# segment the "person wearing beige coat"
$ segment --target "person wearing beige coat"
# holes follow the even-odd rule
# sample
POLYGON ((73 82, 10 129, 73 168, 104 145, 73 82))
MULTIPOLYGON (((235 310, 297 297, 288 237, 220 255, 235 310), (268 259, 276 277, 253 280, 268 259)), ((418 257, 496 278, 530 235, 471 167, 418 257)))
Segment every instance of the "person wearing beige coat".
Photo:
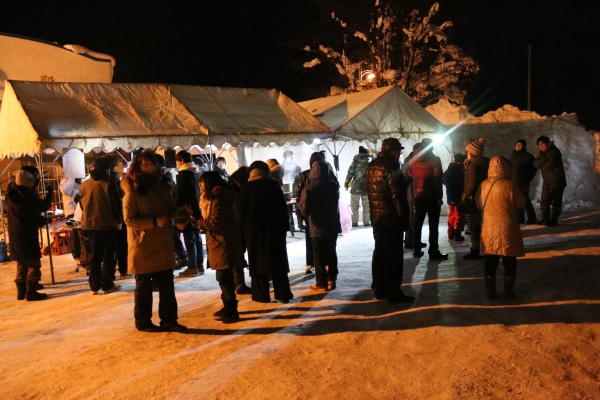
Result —
POLYGON ((504 267, 504 298, 515 298, 514 287, 516 275, 517 257, 525 255, 524 243, 517 217, 517 209, 524 207, 526 200, 516 184, 511 180, 512 172, 512 163, 507 159, 497 155, 490 160, 487 179, 480 186, 476 195, 476 205, 483 212, 481 236, 480 254, 485 257, 485 272, 486 294, 489 300, 493 300, 497 297, 496 288, 496 271, 501 257, 504 267))
POLYGON ((170 221, 175 209, 172 184, 161 178, 161 169, 155 154, 151 151, 145 151, 134 158, 129 172, 120 182, 125 194, 123 201, 123 212, 128 234, 128 272, 135 275, 136 286, 134 294, 134 315, 136 328, 140 331, 149 332, 167 331, 184 332, 186 327, 178 323, 177 306, 173 278, 173 269, 175 265, 174 246, 170 221), (152 324, 153 281, 158 286, 159 296, 158 314, 161 321, 159 326, 152 324))

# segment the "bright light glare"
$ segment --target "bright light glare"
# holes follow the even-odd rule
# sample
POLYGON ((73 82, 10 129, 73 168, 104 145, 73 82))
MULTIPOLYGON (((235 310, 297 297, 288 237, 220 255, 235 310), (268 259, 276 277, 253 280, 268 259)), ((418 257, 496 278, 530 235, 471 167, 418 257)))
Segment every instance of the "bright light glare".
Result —
POLYGON ((313 140, 313 144, 317 144, 318 145, 322 143, 321 140, 322 139, 317 138, 313 140))
POLYGON ((434 146, 435 145, 439 145, 443 143, 445 139, 446 136, 442 134, 443 135, 437 135, 432 138, 434 146))

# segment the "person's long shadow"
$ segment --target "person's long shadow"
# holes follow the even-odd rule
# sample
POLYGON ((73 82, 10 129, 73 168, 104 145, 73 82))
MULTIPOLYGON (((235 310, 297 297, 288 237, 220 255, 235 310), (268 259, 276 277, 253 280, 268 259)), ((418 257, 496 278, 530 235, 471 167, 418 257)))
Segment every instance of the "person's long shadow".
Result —
MULTIPOLYGON (((559 227, 545 227, 524 232, 527 256, 518 260, 515 299, 507 300, 503 298, 503 268, 501 262, 497 274, 498 299, 490 301, 486 298, 483 276, 483 259, 467 262, 460 259, 462 253, 451 253, 448 261, 422 263, 420 259, 405 258, 405 262, 403 290, 408 294, 416 294, 415 303, 394 304, 373 299, 371 289, 366 287, 358 292, 351 289, 345 294, 342 284, 334 292, 306 294, 284 309, 277 307, 240 311, 242 323, 263 318, 297 321, 290 325, 253 327, 238 323, 214 327, 213 323, 206 329, 192 328, 186 333, 219 335, 242 334, 265 334, 280 333, 311 336, 345 332, 363 332, 417 329, 436 326, 449 327, 465 327, 502 324, 509 326, 527 324, 568 323, 600 323, 600 293, 594 285, 600 280, 600 269, 597 265, 600 211, 565 218, 559 227), (330 305, 321 305, 320 300, 331 296, 337 300, 330 305)), ((294 276, 295 285, 303 283, 313 277, 294 276)))

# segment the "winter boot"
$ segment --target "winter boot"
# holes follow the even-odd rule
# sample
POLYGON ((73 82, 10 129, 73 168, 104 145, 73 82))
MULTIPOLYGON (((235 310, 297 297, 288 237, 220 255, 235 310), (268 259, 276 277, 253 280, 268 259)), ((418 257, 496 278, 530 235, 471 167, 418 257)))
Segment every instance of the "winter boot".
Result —
POLYGON ((225 323, 233 323, 239 321, 240 317, 237 308, 238 301, 234 299, 235 300, 231 300, 223 301, 224 305, 223 312, 224 313, 218 312, 214 314, 219 314, 221 315, 216 315, 216 319, 225 323))
POLYGON ((493 300, 497 298, 496 285, 496 276, 494 275, 486 275, 485 278, 486 292, 486 296, 489 300, 493 300))
POLYGON ((468 260, 478 260, 480 257, 480 250, 472 247, 470 249, 470 253, 464 256, 463 255, 463 259, 468 260))
POLYGON ((33 279, 35 280, 28 280, 26 284, 26 300, 29 301, 34 301, 46 299, 49 296, 46 294, 37 292, 38 279, 33 279))
POLYGON ((26 283, 22 281, 15 281, 17 289, 17 300, 24 300, 26 296, 26 283))
POLYGON ((529 201, 529 203, 525 205, 525 210, 527 217, 526 223, 529 224, 535 224, 537 220, 535 210, 532 204, 529 201))
POLYGON ((456 231, 455 235, 454 236, 454 240, 457 242, 464 242, 465 239, 464 236, 462 236, 460 231, 456 231))
POLYGON ((550 215, 550 208, 546 207, 542 208, 541 207, 542 219, 539 221, 537 221, 538 226, 539 225, 543 225, 547 226, 549 225, 550 215))
POLYGON ((507 299, 511 299, 515 298, 515 291, 514 293, 515 278, 517 277, 513 276, 505 275, 504 280, 504 298, 507 299))
POLYGON ((560 208, 553 207, 551 212, 548 224, 548 226, 555 226, 557 225, 558 217, 560 216, 562 209, 560 208))

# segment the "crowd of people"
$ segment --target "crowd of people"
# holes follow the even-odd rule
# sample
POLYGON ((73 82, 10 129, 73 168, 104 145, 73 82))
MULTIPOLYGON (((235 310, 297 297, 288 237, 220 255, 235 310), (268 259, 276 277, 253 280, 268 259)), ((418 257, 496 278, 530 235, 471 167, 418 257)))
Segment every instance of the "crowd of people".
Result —
MULTIPOLYGON (((205 272, 202 233, 206 239, 206 267, 214 270, 220 288, 223 307, 213 315, 216 319, 228 323, 239 321, 237 296, 249 294, 255 302, 271 302, 270 285, 276 302, 288 303, 294 296, 290 288, 286 237, 293 215, 283 189, 284 181, 293 183, 292 191, 299 223, 306 232, 306 273, 316 275, 310 290, 324 292, 336 290, 338 273, 337 241, 340 234, 340 183, 322 151, 311 154, 309 168, 304 171, 293 161, 293 152, 285 151, 283 165, 275 159, 254 162, 248 167, 242 166, 230 175, 225 171, 225 160, 219 157, 213 169, 184 150, 176 154, 177 177, 173 178, 162 156, 148 149, 135 155, 125 175, 123 159, 111 154, 96 158, 86 179, 64 179, 60 184, 66 214, 80 223, 70 236, 71 255, 87 268, 90 292, 94 295, 109 294, 122 288, 115 282, 117 269, 122 280, 135 275, 134 319, 137 330, 146 332, 169 331, 184 332, 187 328, 178 322, 173 270, 186 267, 178 276, 195 277, 205 272), (159 326, 152 322, 152 291, 159 292, 159 326), (245 284, 244 271, 247 267, 251 280, 250 288, 245 284)), ((407 158, 401 164, 402 145, 398 139, 385 138, 377 155, 361 146, 349 169, 343 186, 352 193, 352 227, 358 226, 360 207, 364 226, 372 227, 375 244, 371 264, 374 299, 397 303, 411 302, 415 298, 402 292, 403 248, 412 250, 414 257, 422 257, 427 246, 430 260, 447 260, 448 254, 440 253, 438 227, 445 185, 449 213, 447 233, 449 241, 464 242, 463 230, 468 227, 471 244, 466 260, 485 259, 484 272, 487 298, 496 299, 496 272, 501 258, 504 268, 504 297, 513 298, 517 259, 525 252, 519 224, 526 223, 556 226, 562 207, 562 196, 566 183, 561 153, 549 138, 543 136, 537 139, 538 156, 527 153, 525 140, 518 140, 510 157, 484 157, 485 138, 465 142, 465 153, 457 153, 445 172, 439 157, 433 153, 433 142, 427 138, 416 144, 407 158), (529 186, 538 169, 542 173, 541 218, 538 222, 529 195, 529 186), (426 215, 429 222, 428 243, 422 242, 422 228, 426 215)), ((41 255, 37 231, 45 222, 43 212, 49 209, 54 195, 50 187, 43 200, 38 193, 39 173, 36 167, 24 166, 17 174, 6 195, 11 255, 17 262, 17 300, 44 300, 48 295, 40 293, 41 255)))

